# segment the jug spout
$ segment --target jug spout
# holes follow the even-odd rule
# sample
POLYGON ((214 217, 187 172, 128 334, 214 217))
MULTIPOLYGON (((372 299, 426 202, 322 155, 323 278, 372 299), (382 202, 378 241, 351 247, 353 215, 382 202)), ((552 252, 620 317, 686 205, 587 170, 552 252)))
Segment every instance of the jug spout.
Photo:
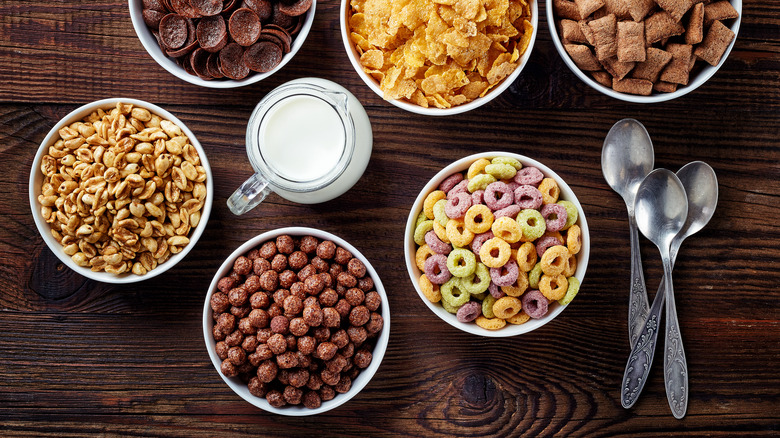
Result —
POLYGON ((349 112, 348 103, 348 97, 345 93, 338 91, 326 90, 322 90, 323 94, 327 95, 332 98, 338 107, 347 113, 349 112))

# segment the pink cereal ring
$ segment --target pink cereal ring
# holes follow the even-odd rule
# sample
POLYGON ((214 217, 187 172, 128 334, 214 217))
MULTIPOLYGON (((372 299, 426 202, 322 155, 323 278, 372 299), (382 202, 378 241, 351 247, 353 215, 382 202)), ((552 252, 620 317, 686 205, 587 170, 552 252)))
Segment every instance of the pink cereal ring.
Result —
POLYGON ((456 313, 456 317, 459 322, 465 323, 470 322, 474 320, 481 315, 482 308, 480 304, 474 301, 469 301, 461 306, 456 313))
POLYGON ((522 209, 539 209, 543 202, 543 197, 540 191, 535 187, 531 185, 520 185, 514 192, 514 198, 515 204, 519 206, 522 209))
POLYGON ((491 281, 490 286, 489 284, 488 290, 493 297, 497 299, 501 298, 506 295, 498 286, 491 281))
POLYGON ((446 283, 452 276, 446 265, 447 260, 447 256, 440 254, 434 254, 425 261, 424 268, 425 275, 431 283, 440 285, 446 283))
POLYGON ((475 235, 476 236, 472 239, 471 246, 472 251, 474 254, 478 254, 483 244, 488 240, 495 237, 492 231, 488 231, 483 233, 475 235))
POLYGON ((566 224, 567 218, 567 213, 564 206, 557 204, 546 204, 541 208, 540 212, 545 219, 546 226, 546 230, 553 232, 562 230, 566 224))
POLYGON ((472 200, 472 205, 484 205, 484 195, 485 191, 483 190, 475 190, 477 191, 473 192, 471 196, 472 200))
POLYGON ((517 173, 516 173, 513 180, 517 183, 521 185, 529 185, 538 186, 540 182, 544 179, 544 175, 538 168, 531 166, 520 169, 517 173))
POLYGON ((447 192, 447 195, 448 199, 457 194, 458 193, 463 193, 461 192, 469 193, 467 188, 468 186, 468 180, 464 179, 458 183, 452 188, 447 192))
POLYGON ((498 210, 494 212, 494 221, 502 217, 509 217, 514 219, 519 214, 522 209, 521 207, 515 204, 512 204, 505 208, 498 210))
POLYGON ((519 269, 517 264, 510 259, 505 265, 499 268, 490 268, 490 274, 492 282, 497 286, 511 286, 517 281, 519 274, 519 269))
POLYGON ((488 185, 485 190, 484 197, 485 204, 492 210, 499 210, 507 207, 513 203, 514 199, 514 195, 507 184, 499 180, 488 185))
POLYGON ((461 192, 455 194, 447 200, 445 207, 445 214, 451 219, 458 219, 464 217, 472 203, 471 196, 468 192, 461 192))
POLYGON ((529 290, 523 294, 521 298, 522 304, 522 310, 524 310, 526 314, 532 318, 537 319, 544 317, 548 311, 548 305, 549 303, 546 297, 538 290, 529 290))
POLYGON ((459 183, 464 180, 463 174, 459 173, 455 173, 446 178, 440 185, 438 189, 447 193, 459 183))
POLYGON ((517 183, 513 180, 512 180, 507 183, 507 184, 512 192, 514 193, 515 189, 521 185, 517 183))
POLYGON ((536 243, 536 246, 538 257, 541 258, 546 250, 552 246, 561 245, 561 243, 556 237, 552 236, 541 237, 536 243))
POLYGON ((431 230, 426 233, 424 237, 426 243, 433 252, 437 254, 448 255, 452 249, 451 245, 444 242, 435 234, 435 231, 431 230))

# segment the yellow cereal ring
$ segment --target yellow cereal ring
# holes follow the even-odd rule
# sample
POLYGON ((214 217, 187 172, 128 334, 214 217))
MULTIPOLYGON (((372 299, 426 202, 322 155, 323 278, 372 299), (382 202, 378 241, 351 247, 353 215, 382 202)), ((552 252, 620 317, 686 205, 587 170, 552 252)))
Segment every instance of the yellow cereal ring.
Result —
POLYGON ((539 286, 539 290, 548 300, 558 300, 563 298, 566 294, 568 287, 568 281, 566 277, 560 274, 554 276, 546 275, 542 275, 538 285, 539 286))
POLYGON ((467 190, 472 193, 478 190, 484 190, 490 184, 498 180, 493 176, 488 174, 479 174, 470 179, 467 186, 467 190))
POLYGON ((568 278, 569 277, 573 276, 576 271, 577 265, 577 260, 576 255, 569 253, 569 256, 567 260, 567 265, 562 274, 568 278))
POLYGON ((560 190, 558 185, 553 178, 544 178, 538 187, 538 189, 542 194, 543 200, 543 204, 552 204, 557 202, 560 194, 560 190))
POLYGON ((493 313, 497 318, 506 319, 516 315, 521 309, 522 305, 521 301, 517 298, 510 296, 505 296, 498 299, 493 305, 493 313))
POLYGON ((483 300, 482 305, 482 314, 487 318, 494 318, 495 316, 493 312, 493 305, 497 299, 490 294, 487 294, 483 300))
POLYGON ((452 314, 457 314, 457 312, 460 306, 453 306, 449 304, 446 300, 442 299, 440 303, 444 309, 448 312, 452 314))
POLYGON ((467 172, 467 179, 471 180, 473 178, 484 171, 485 167, 491 163, 490 161, 484 158, 480 158, 471 164, 467 172))
POLYGON ((524 242, 517 251, 516 256, 516 260, 518 264, 519 269, 524 272, 531 271, 535 265, 538 257, 536 249, 534 244, 530 242, 524 242))
POLYGON ((546 224, 544 218, 539 211, 532 209, 524 209, 517 216, 516 221, 523 232, 523 237, 522 241, 533 241, 542 237, 546 230, 546 224))
POLYGON ((436 190, 432 192, 425 198, 423 206, 423 211, 428 219, 434 219, 433 207, 437 201, 447 198, 445 192, 440 190, 436 190))
POLYGON ((497 219, 493 222, 491 229, 494 235, 509 243, 514 243, 519 241, 523 234, 519 224, 515 220, 510 217, 505 216, 497 219))
POLYGON ((576 207, 572 202, 564 200, 559 200, 556 204, 562 205, 566 210, 567 216, 567 220, 563 228, 565 230, 569 228, 577 221, 578 217, 578 211, 576 207))
POLYGON ((426 243, 417 249, 415 258, 415 262, 420 271, 424 271, 425 261, 431 256, 435 254, 426 243))
POLYGON ((440 223, 440 225, 445 226, 449 219, 445 212, 446 203, 447 203, 446 199, 442 199, 434 203, 433 210, 434 220, 440 223))
POLYGON ((570 254, 569 250, 564 246, 558 244, 547 249, 542 256, 540 263, 541 263, 541 268, 543 273, 549 276, 555 276, 562 273, 567 267, 570 254))
POLYGON ((490 209, 485 205, 477 204, 471 206, 467 211, 463 220, 466 228, 475 234, 480 234, 489 231, 494 222, 494 215, 490 209))
POLYGON ((502 328, 506 325, 506 321, 502 319, 497 318, 493 318, 489 319, 483 316, 476 317, 475 323, 480 327, 489 330, 498 330, 502 328))
POLYGON ((520 170, 523 166, 521 162, 514 158, 510 157, 500 156, 501 157, 496 157, 491 160, 491 164, 507 164, 511 166, 516 170, 520 170))
POLYGON ((419 245, 425 245, 425 234, 433 229, 433 220, 425 220, 418 225, 415 229, 414 234, 414 242, 419 245))
POLYGON ((448 240, 455 246, 460 247, 465 247, 474 239, 474 233, 466 228, 463 220, 457 219, 450 219, 446 225, 446 231, 448 240))
POLYGON ((532 270, 528 272, 529 287, 533 289, 538 289, 538 284, 542 273, 541 270, 541 263, 536 263, 532 270))
POLYGON ((573 254, 578 254, 581 249, 582 241, 581 230, 578 225, 572 225, 567 231, 566 240, 566 244, 569 250, 573 254))
POLYGON ((580 286, 579 280, 575 277, 571 277, 567 279, 569 283, 566 294, 563 298, 559 300, 559 304, 566 305, 570 303, 578 293, 580 286))
POLYGON ((438 221, 434 220, 433 223, 433 229, 438 238, 444 242, 445 243, 450 243, 449 239, 447 236, 446 230, 445 226, 441 225, 438 221))
POLYGON ((526 272, 520 271, 518 277, 516 281, 513 285, 507 286, 501 286, 500 288, 502 292, 509 296, 515 297, 520 296, 528 289, 529 283, 528 275, 526 272))
POLYGON ((421 212, 416 219, 415 224, 415 228, 420 225, 423 221, 427 220, 427 217, 426 217, 424 212, 421 212))
POLYGON ((418 281, 419 286, 424 296, 430 301, 434 303, 441 301, 442 297, 440 290, 439 285, 435 285, 429 281, 425 274, 422 274, 418 281))
POLYGON ((530 320, 530 316, 523 311, 522 310, 515 315, 511 317, 506 319, 507 323, 518 325, 523 324, 530 320))
POLYGON ((517 172, 516 168, 508 164, 500 163, 491 163, 484 168, 485 172, 493 176, 499 180, 507 180, 513 178, 517 172))
POLYGON ((486 241, 479 250, 480 261, 488 267, 493 268, 499 268, 505 265, 511 256, 511 249, 510 244, 499 238, 495 237, 486 241))

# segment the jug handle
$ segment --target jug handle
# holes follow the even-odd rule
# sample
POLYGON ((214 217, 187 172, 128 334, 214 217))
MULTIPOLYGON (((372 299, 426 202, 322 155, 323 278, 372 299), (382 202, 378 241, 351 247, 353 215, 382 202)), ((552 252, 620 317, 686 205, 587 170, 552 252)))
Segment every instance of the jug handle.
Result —
POLYGON ((268 185, 268 181, 259 174, 254 174, 237 189, 227 200, 227 205, 231 212, 236 215, 242 215, 255 207, 261 203, 271 191, 268 185))

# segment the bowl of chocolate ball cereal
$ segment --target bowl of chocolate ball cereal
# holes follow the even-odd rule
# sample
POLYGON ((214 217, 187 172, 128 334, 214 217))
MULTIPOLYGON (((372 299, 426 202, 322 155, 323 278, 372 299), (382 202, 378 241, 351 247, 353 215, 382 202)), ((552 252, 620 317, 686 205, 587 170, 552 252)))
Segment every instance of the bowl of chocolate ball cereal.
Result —
POLYGON ((378 369, 388 345, 390 316, 385 290, 375 270, 364 256, 345 240, 328 232, 310 228, 291 227, 268 231, 249 240, 234 251, 219 268, 209 287, 203 310, 203 330, 208 353, 220 376, 234 392, 246 401, 267 412, 290 416, 303 416, 323 413, 346 403, 365 387, 378 369))
POLYGON ((551 35, 556 48, 566 65, 584 82, 598 91, 614 98, 635 103, 650 103, 667 101, 684 95, 696 89, 712 77, 725 62, 734 45, 740 26, 742 11, 742 0, 719 0, 707 2, 688 0, 547 0, 547 17, 551 35))

